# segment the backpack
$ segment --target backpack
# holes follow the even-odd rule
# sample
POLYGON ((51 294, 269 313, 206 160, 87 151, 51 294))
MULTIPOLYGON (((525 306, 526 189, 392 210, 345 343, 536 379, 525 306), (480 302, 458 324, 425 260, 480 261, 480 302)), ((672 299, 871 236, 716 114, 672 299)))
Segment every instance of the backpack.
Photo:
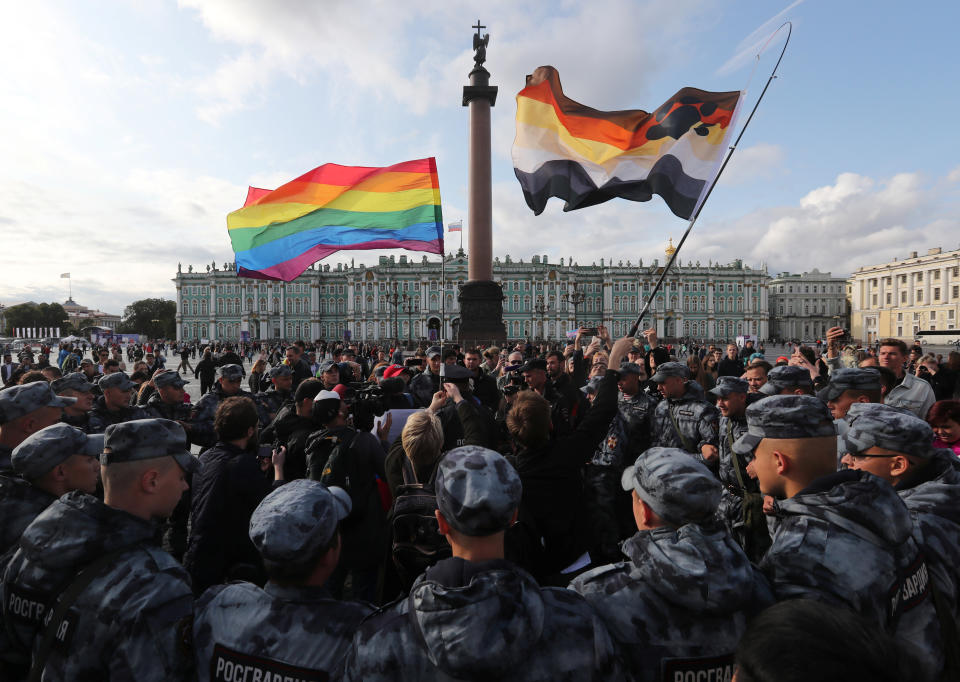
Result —
POLYGON ((453 554, 445 537, 440 534, 435 514, 438 507, 434 490, 436 466, 428 482, 424 484, 418 482, 413 468, 407 457, 402 455, 403 484, 398 486, 389 516, 389 523, 391 534, 391 557, 405 591, 409 589, 415 579, 429 567, 453 554))
POLYGON ((356 462, 348 453, 357 432, 353 429, 347 429, 335 433, 325 429, 311 436, 306 446, 306 457, 308 477, 313 480, 319 481, 328 486, 339 486, 349 493, 356 508, 356 489, 362 487, 364 482, 357 480, 356 462))

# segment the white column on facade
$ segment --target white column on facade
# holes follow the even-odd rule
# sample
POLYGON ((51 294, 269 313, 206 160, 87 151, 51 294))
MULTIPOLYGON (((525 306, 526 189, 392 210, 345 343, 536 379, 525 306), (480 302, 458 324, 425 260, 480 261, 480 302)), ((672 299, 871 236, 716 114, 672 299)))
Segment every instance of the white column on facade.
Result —
POLYGON ((931 295, 932 293, 932 284, 931 282, 933 274, 933 270, 926 270, 924 273, 924 305, 931 305, 932 301, 931 295))

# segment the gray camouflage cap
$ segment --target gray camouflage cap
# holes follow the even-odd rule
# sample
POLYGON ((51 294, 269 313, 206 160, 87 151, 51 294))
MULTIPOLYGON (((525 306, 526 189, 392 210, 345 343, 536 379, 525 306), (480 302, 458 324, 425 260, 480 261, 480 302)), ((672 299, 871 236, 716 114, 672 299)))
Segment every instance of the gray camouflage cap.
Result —
POLYGON ((778 394, 785 389, 791 389, 801 387, 808 388, 812 388, 813 384, 809 371, 801 367, 788 365, 783 365, 775 367, 768 372, 767 381, 757 392, 772 396, 778 394))
POLYGON ((598 376, 594 376, 596 377, 591 378, 586 385, 580 388, 580 391, 588 395, 594 395, 598 392, 599 386, 603 378, 598 376))
POLYGON ((877 447, 925 459, 933 458, 937 449, 932 447, 934 436, 931 426, 927 422, 904 410, 882 404, 870 403, 855 403, 846 414, 850 427, 842 438, 842 452, 857 454, 873 447, 877 447))
POLYGON ((102 376, 97 384, 101 390, 111 388, 116 388, 122 390, 130 390, 136 387, 136 384, 130 380, 126 373, 119 371, 102 376))
POLYGON ((662 383, 668 377, 680 377, 684 379, 690 379, 690 373, 689 369, 684 363, 676 362, 666 362, 655 367, 655 372, 650 381, 657 383, 662 383))
POLYGON ((451 449, 440 461, 436 475, 435 488, 438 507, 450 526, 467 536, 487 536, 505 530, 510 524, 514 511, 519 507, 522 491, 522 485, 518 474, 502 455, 492 450, 478 446, 470 445, 451 449))
POLYGON ((811 395, 778 395, 763 399, 748 406, 746 410, 747 432, 733 444, 733 451, 739 454, 751 454, 763 438, 784 439, 836 436, 836 428, 831 414, 825 403, 811 395))
POLYGON ((339 371, 339 366, 336 362, 331 359, 323 361, 320 366, 318 372, 322 374, 323 373, 335 368, 339 371))
POLYGON ((27 480, 35 480, 75 454, 98 457, 103 450, 104 434, 89 435, 77 428, 63 423, 59 423, 47 427, 32 434, 13 450, 11 458, 14 471, 27 480))
POLYGON ((337 529, 338 525, 351 511, 351 499, 346 491, 338 487, 329 487, 310 479, 297 479, 278 488, 265 497, 252 514, 249 527, 249 537, 265 560, 275 563, 300 561, 313 556, 315 551, 329 543, 337 529))
POLYGON ((670 525, 677 527, 688 523, 701 521, 715 514, 720 501, 722 488, 721 484, 706 466, 681 449, 675 448, 655 447, 647 450, 636 460, 635 464, 626 468, 621 476, 621 483, 624 490, 633 491, 659 516, 670 525))
POLYGON ((745 394, 749 392, 749 385, 747 381, 738 377, 728 376, 718 377, 715 387, 707 392, 718 397, 725 397, 733 393, 743 393, 745 394))
POLYGON ((228 364, 220 368, 220 376, 225 378, 230 381, 238 381, 242 380, 244 371, 241 366, 237 364, 228 364))
POLYGON ((879 391, 881 387, 880 372, 875 368, 840 368, 834 370, 830 377, 829 385, 818 393, 818 397, 825 402, 834 400, 847 390, 854 390, 865 391, 872 390, 879 391))
POLYGON ((285 364, 280 364, 270 369, 265 375, 270 379, 283 376, 292 376, 294 373, 291 367, 285 364))
POLYGON ((639 364, 632 362, 622 362, 618 370, 621 375, 626 374, 634 374, 640 376, 645 376, 645 371, 639 364))
POLYGON ((182 426, 174 421, 159 418, 136 420, 111 425, 106 428, 101 464, 107 466, 117 463, 143 460, 167 456, 172 456, 186 473, 194 473, 201 468, 200 461, 189 452, 186 433, 182 426))
POLYGON ((76 402, 76 398, 57 396, 49 384, 43 380, 9 387, 0 391, 0 424, 5 424, 44 407, 66 407, 76 402))
POLYGON ((91 392, 93 388, 93 384, 88 381, 86 375, 81 372, 72 372, 61 378, 50 383, 53 391, 59 395, 63 390, 72 390, 80 392, 91 392))
POLYGON ((181 388, 189 382, 189 381, 183 379, 177 371, 171 370, 164 370, 153 377, 154 386, 158 388, 170 386, 181 388))

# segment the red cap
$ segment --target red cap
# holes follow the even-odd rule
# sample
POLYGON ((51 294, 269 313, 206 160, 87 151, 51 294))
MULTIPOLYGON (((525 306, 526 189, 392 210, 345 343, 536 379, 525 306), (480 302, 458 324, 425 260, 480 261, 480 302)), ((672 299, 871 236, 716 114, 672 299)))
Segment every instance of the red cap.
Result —
POLYGON ((398 376, 405 371, 407 371, 406 368, 398 364, 392 364, 385 369, 383 375, 384 378, 392 378, 398 376))
POLYGON ((789 359, 785 356, 779 356, 778 358, 777 356, 776 362, 784 361, 785 362, 789 362, 789 359))
POLYGON ((338 384, 331 390, 339 395, 343 400, 346 393, 347 393, 348 389, 344 384, 338 384))

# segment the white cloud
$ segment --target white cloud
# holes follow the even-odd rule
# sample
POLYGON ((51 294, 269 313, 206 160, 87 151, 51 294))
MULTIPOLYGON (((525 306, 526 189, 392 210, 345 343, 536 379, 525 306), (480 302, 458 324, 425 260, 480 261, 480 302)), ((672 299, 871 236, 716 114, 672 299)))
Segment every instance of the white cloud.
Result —
POLYGON ((950 171, 946 178, 948 183, 956 183, 960 182, 960 166, 958 166, 950 171))
MULTIPOLYGON (((180 6, 197 12, 202 23, 218 41, 238 47, 240 52, 224 59, 216 70, 196 83, 196 90, 205 100, 198 114, 210 123, 263 101, 268 84, 282 77, 304 82, 319 74, 330 88, 349 82, 351 92, 337 91, 342 96, 396 101, 415 114, 458 105, 460 88, 464 85, 472 56, 466 19, 473 16, 475 7, 463 1, 430 0, 416 5, 375 1, 307 3, 292 0, 266 3, 249 0, 180 0, 180 6)), ((569 2, 538 7, 497 0, 484 6, 491 39, 487 65, 506 97, 522 88, 524 76, 543 63, 553 63, 576 86, 581 98, 595 107, 624 108, 624 92, 640 97, 667 50, 681 55, 684 42, 693 38, 686 20, 695 13, 701 21, 713 9, 701 0, 678 0, 652 24, 648 19, 659 5, 650 1, 612 0, 587 4, 569 2)))
POLYGON ((758 178, 769 178, 771 174, 781 169, 785 156, 785 150, 780 145, 761 143, 750 147, 738 148, 724 172, 721 182, 725 185, 741 185, 758 178))

